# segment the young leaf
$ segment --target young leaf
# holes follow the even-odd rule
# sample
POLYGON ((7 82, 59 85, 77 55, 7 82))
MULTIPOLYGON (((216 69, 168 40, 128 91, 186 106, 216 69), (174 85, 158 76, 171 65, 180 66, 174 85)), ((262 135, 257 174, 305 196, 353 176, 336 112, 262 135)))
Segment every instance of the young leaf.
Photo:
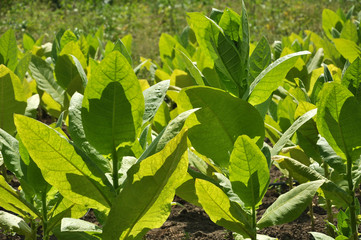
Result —
POLYGON ((175 189, 183 183, 183 176, 187 173, 188 161, 186 152, 187 146, 187 136, 186 131, 182 131, 171 141, 166 146, 162 151, 152 156, 133 166, 128 172, 128 178, 123 189, 114 202, 103 230, 103 240, 124 239, 140 239, 150 229, 160 227, 166 220, 170 212, 170 205, 175 193, 175 189), (139 198, 139 193, 143 194, 139 198))
POLYGON ((131 145, 136 139, 140 130, 144 111, 144 98, 138 81, 131 67, 123 55, 119 51, 114 51, 105 57, 92 75, 85 90, 82 106, 82 119, 85 135, 89 142, 102 154, 106 155, 112 152, 115 147, 122 146, 131 145))
POLYGON ((264 123, 259 113, 255 108, 245 101, 235 97, 221 90, 203 86, 190 87, 181 91, 178 97, 178 106, 180 112, 191 109, 202 108, 190 116, 186 124, 189 129, 189 138, 194 148, 200 153, 210 158, 216 163, 223 167, 228 167, 229 155, 232 150, 237 137, 243 134, 247 135, 251 138, 257 138, 257 146, 262 147, 264 136, 264 123))
POLYGON ((271 60, 271 50, 268 42, 266 38, 262 36, 262 38, 258 43, 256 47, 252 53, 249 60, 250 64, 248 82, 250 85, 262 71, 270 64, 271 60))
POLYGON ((302 184, 282 195, 267 209, 260 220, 258 221, 257 226, 261 229, 269 226, 273 226, 285 223, 292 221, 298 217, 310 203, 318 189, 324 182, 324 180, 315 181, 302 184))
POLYGON ((229 177, 232 184, 232 189, 240 198, 244 202, 246 207, 258 206, 261 202, 262 199, 268 188, 270 175, 266 158, 256 144, 246 135, 240 135, 237 139, 230 157, 229 173, 229 177))
POLYGON ((33 55, 29 66, 32 76, 36 81, 37 85, 38 88, 46 92, 57 102, 62 105, 64 104, 64 96, 65 92, 63 88, 56 82, 53 75, 53 71, 49 65, 44 60, 37 56, 33 55))
POLYGON ((95 232, 100 233, 102 232, 100 227, 94 224, 80 219, 68 218, 63 218, 61 221, 61 231, 64 232, 95 232))
POLYGON ((145 104, 145 109, 143 117, 143 124, 148 121, 152 119, 155 115, 158 109, 164 100, 164 98, 168 89, 170 81, 169 80, 165 80, 158 83, 143 91, 144 100, 145 104))
POLYGON ((17 64, 17 58, 18 50, 14 30, 10 29, 9 28, 0 38, 0 65, 3 64, 9 68, 10 70, 14 71, 17 64))
POLYGON ((0 65, 0 84, 1 82, 0 89, 0 128, 1 128, 11 134, 14 134, 15 128, 13 121, 13 113, 25 114, 24 113, 26 106, 26 101, 29 94, 23 87, 22 81, 9 69, 5 65, 0 65))
POLYGON ((312 109, 304 114, 295 121, 286 131, 273 147, 271 151, 271 155, 273 156, 277 154, 278 154, 291 138, 296 131, 304 124, 309 120, 316 115, 317 111, 317 109, 312 109))
POLYGON ((242 210, 236 203, 230 201, 227 195, 219 188, 212 183, 208 181, 200 179, 196 179, 196 184, 195 182, 197 196, 199 201, 204 209, 207 213, 213 222, 230 230, 241 234, 248 237, 253 235, 252 228, 249 224, 247 213, 242 210))
POLYGON ((113 51, 119 51, 127 60, 132 67, 133 62, 132 64, 132 59, 130 55, 130 54, 125 46, 122 41, 123 40, 118 39, 115 43, 115 45, 113 51))
POLYGON ((361 57, 358 57, 347 69, 345 73, 342 78, 342 85, 346 86, 354 95, 360 102, 361 98, 361 91, 360 87, 361 83, 361 57))
POLYGON ((94 175, 80 156, 75 151, 74 147, 63 137, 58 134, 55 130, 40 122, 24 116, 19 115, 15 115, 15 123, 17 127, 18 133, 34 162, 38 165, 41 170, 45 180, 58 189, 61 194, 73 202, 79 204, 97 209, 101 211, 107 210, 110 206, 109 191, 102 182, 100 177, 94 175))
POLYGON ((301 52, 293 53, 278 59, 267 67, 267 68, 260 73, 252 83, 249 88, 249 91, 243 95, 243 99, 248 99, 248 102, 253 105, 257 105, 267 100, 274 90, 275 90, 279 87, 289 71, 291 70, 297 61, 299 56, 310 54, 310 52, 306 51, 301 52))

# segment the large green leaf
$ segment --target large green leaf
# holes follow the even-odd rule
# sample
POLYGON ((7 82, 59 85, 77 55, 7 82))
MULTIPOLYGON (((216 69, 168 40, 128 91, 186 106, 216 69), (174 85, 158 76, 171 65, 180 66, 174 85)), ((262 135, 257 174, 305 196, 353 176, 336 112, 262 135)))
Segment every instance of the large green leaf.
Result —
POLYGON ((256 138, 258 147, 262 147, 264 136, 264 126, 262 118, 256 109, 248 103, 227 93, 222 90, 201 86, 187 88, 181 91, 178 97, 178 106, 180 112, 196 108, 202 108, 188 118, 186 125, 189 129, 189 138, 194 148, 200 153, 210 158, 222 167, 228 167, 229 156, 237 137, 243 134, 247 135, 251 138, 256 138))
POLYGON ((84 132, 81 114, 81 112, 83 97, 80 93, 74 93, 71 99, 69 109, 69 125, 68 130, 75 145, 84 151, 95 163, 104 173, 111 172, 111 168, 109 160, 105 159, 89 142, 86 137, 84 132))
POLYGON ((40 122, 30 118, 20 115, 15 115, 15 123, 17 127, 18 133, 23 143, 27 149, 31 157, 41 170, 45 180, 52 185, 57 188, 62 195, 75 203, 94 208, 102 211, 107 210, 110 206, 109 191, 102 182, 100 177, 94 175, 89 169, 87 164, 75 151, 74 147, 63 137, 58 134, 55 130, 40 122))
POLYGON ((14 71, 17 64, 17 56, 18 52, 15 34, 14 30, 10 29, 9 28, 0 38, 0 65, 3 64, 9 68, 10 70, 14 71))
POLYGON ((132 60, 131 56, 126 47, 122 41, 121 39, 118 39, 115 43, 113 51, 119 51, 127 60, 132 67, 132 60))
POLYGON ((32 217, 40 216, 36 209, 34 209, 30 208, 29 203, 22 199, 18 192, 17 192, 7 183, 2 175, 0 175, 0 206, 5 209, 20 215, 21 216, 26 217, 28 212, 32 217))
POLYGON ((24 114, 26 106, 27 96, 28 98, 29 94, 23 87, 23 82, 9 69, 5 65, 0 65, 0 128, 1 128, 11 134, 14 134, 15 128, 13 121, 13 114, 15 113, 24 114))
POLYGON ((317 121, 317 125, 319 132, 327 141, 337 154, 344 159, 349 158, 358 159, 357 153, 359 153, 361 144, 361 139, 357 136, 361 136, 361 109, 360 105, 354 96, 343 86, 334 82, 326 83, 319 95, 319 101, 317 104, 318 110, 317 121), (357 154, 353 156, 352 154, 357 154))
POLYGON ((346 86, 354 95, 360 102, 361 98, 361 57, 358 57, 347 69, 342 78, 342 85, 346 86))
POLYGON ((333 11, 329 9, 324 9, 322 13, 322 27, 324 31, 324 32, 329 39, 331 39, 333 38, 332 33, 332 28, 340 30, 342 27, 343 22, 341 18, 333 11))
POLYGON ((243 95, 243 99, 248 99, 248 102, 253 105, 257 105, 264 102, 271 96, 272 92, 276 90, 282 83, 287 74, 293 67, 297 63, 298 57, 303 55, 310 54, 310 52, 306 51, 299 52, 290 54, 278 59, 267 67, 267 68, 260 73, 252 83, 249 88, 249 91, 243 95))
POLYGON ((335 43, 336 48, 341 54, 344 58, 349 60, 352 63, 356 58, 361 57, 361 48, 354 42, 350 40, 339 38, 335 39, 333 39, 334 45, 335 43))
POLYGON ((158 83, 144 90, 143 93, 145 105, 145 109, 143 117, 143 124, 148 121, 152 119, 155 115, 160 106, 164 100, 167 91, 169 86, 170 81, 169 80, 165 80, 158 83))
POLYGON ((21 162, 19 152, 19 144, 17 140, 9 134, 3 130, 1 128, 0 130, 0 148, 1 152, 5 165, 7 169, 14 173, 17 178, 20 179, 22 178, 24 174, 21 167, 21 162))
POLYGON ((114 202, 103 230, 103 240, 124 239, 140 239, 149 229, 160 227, 166 220, 170 213, 170 205, 175 193, 175 189, 183 183, 183 178, 187 172, 188 162, 186 150, 187 148, 187 136, 186 131, 183 131, 169 142, 163 150, 135 165, 128 171, 128 178, 123 189, 114 202))
POLYGON ((317 111, 317 109, 312 109, 304 114, 300 117, 286 130, 282 136, 273 147, 271 151, 271 155, 273 156, 279 153, 285 145, 286 145, 293 135, 299 128, 316 115, 317 111))
POLYGON ((131 145, 135 141, 140 129, 142 123, 144 108, 144 100, 139 83, 131 67, 125 57, 119 51, 114 51, 105 57, 92 74, 85 91, 82 107, 82 119, 85 135, 89 142, 102 154, 106 155, 110 153, 119 146, 131 145))
POLYGON ((44 91, 50 95, 55 101, 62 105, 64 104, 64 98, 65 90, 56 82, 54 78, 53 71, 49 64, 39 57, 33 55, 29 66, 32 76, 36 81, 37 85, 38 88, 44 91))
POLYGON ((240 135, 237 139, 230 157, 229 174, 229 178, 232 184, 232 189, 240 198, 244 202, 246 207, 258 206, 261 202, 262 199, 268 188, 270 176, 269 170, 266 158, 256 144, 246 135, 240 135))
POLYGON ((302 184, 282 195, 267 209, 260 220, 258 221, 257 226, 261 229, 269 226, 273 226, 285 223, 292 221, 298 217, 311 202, 314 196, 318 189, 324 182, 324 180, 319 180, 302 184))
POLYGON ((250 64, 249 74, 248 81, 249 84, 253 82, 254 79, 270 64, 271 60, 271 50, 268 42, 266 38, 264 36, 258 43, 256 47, 252 53, 249 60, 250 64))
POLYGON ((252 236, 254 231, 250 225, 250 218, 245 211, 240 208, 236 203, 230 201, 228 197, 220 188, 216 186, 212 183, 208 181, 200 179, 196 179, 195 186, 198 199, 204 209, 212 221, 218 225, 222 226, 234 232, 236 232, 248 237, 252 236))

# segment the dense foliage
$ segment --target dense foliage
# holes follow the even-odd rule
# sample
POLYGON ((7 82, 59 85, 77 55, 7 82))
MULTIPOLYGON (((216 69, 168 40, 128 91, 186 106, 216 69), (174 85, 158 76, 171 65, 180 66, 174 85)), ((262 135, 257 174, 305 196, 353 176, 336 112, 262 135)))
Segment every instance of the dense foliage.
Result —
POLYGON ((53 235, 60 239, 140 239, 151 229, 159 227, 166 221, 175 194, 205 210, 213 222, 231 231, 236 239, 274 239, 257 233, 260 229, 289 222, 297 218, 311 204, 315 196, 328 213, 327 234, 311 232, 316 239, 358 239, 360 204, 355 194, 361 182, 361 110, 360 106, 361 62, 361 16, 351 8, 347 13, 325 9, 322 16, 323 37, 311 31, 288 36, 270 46, 266 38, 252 44, 247 12, 243 3, 239 14, 229 8, 223 10, 213 9, 209 16, 193 12, 187 14, 188 27, 179 35, 162 34, 159 40, 160 64, 142 57, 140 64, 134 64, 132 56, 132 38, 129 34, 113 42, 104 40, 103 27, 94 34, 60 30, 51 42, 44 43, 42 37, 35 39, 29 34, 23 34, 21 44, 17 45, 15 32, 11 29, 0 36, 0 147, 1 152, 0 199, 0 227, 22 235, 27 239, 37 239, 38 233, 46 240, 53 235), (257 221, 256 214, 270 183, 270 169, 273 164, 289 179, 291 190, 280 196, 257 221), (78 219, 92 208, 100 225, 78 219), (334 225, 332 207, 339 209, 336 217, 338 224, 334 225), (137 79, 140 72, 148 72, 149 79, 137 79), (21 184, 16 190, 9 183, 15 179, 21 184), (40 121, 47 118, 51 120, 48 125, 40 121), (293 187, 293 178, 299 184, 293 187))

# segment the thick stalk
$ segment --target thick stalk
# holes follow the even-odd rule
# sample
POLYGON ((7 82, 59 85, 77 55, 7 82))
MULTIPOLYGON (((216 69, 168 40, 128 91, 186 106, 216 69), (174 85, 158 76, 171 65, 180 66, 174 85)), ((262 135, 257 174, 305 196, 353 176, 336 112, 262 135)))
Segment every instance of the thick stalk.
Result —
MULTIPOLYGON (((331 201, 328 199, 326 199, 326 204, 327 218, 328 222, 333 223, 333 217, 331 201)), ((323 165, 325 176, 328 179, 330 179, 330 177, 328 165, 326 162, 323 162, 323 165)), ((327 225, 326 228, 328 233, 331 237, 335 237, 335 233, 333 229, 330 225, 327 225)))
POLYGON ((347 178, 350 195, 352 197, 352 201, 350 205, 349 205, 351 221, 351 231, 352 237, 349 239, 358 240, 357 225, 356 220, 355 201, 355 193, 353 188, 352 173, 352 161, 351 157, 347 154, 346 153, 347 161, 347 178))
POLYGON ((311 230, 314 231, 315 229, 314 213, 313 210, 313 203, 311 202, 309 207, 311 222, 311 230))
POLYGON ((118 178, 119 180, 118 173, 118 156, 117 151, 115 147, 113 147, 112 157, 113 165, 113 175, 112 173, 113 181, 113 186, 116 192, 117 192, 117 191, 119 187, 118 178))

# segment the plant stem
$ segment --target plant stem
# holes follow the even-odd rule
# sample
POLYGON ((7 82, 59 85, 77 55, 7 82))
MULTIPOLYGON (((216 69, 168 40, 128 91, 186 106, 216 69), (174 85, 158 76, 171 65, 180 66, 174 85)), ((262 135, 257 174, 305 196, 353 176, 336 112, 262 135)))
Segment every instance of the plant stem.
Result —
POLYGON ((350 156, 346 152, 347 162, 347 178, 350 195, 352 197, 352 201, 350 205, 349 204, 351 223, 351 233, 352 235, 350 239, 357 240, 358 240, 357 225, 356 220, 355 201, 355 192, 353 188, 352 173, 352 160, 350 156))
POLYGON ((42 213, 43 231, 43 239, 47 240, 49 239, 48 232, 48 228, 47 230, 48 225, 47 212, 47 203, 46 199, 47 193, 47 187, 45 187, 44 193, 42 195, 42 213))
MULTIPOLYGON (((333 215, 331 206, 331 201, 328 199, 326 199, 326 204, 327 218, 328 222, 333 223, 333 215)), ((326 162, 323 162, 323 165, 325 176, 328 179, 330 179, 330 177, 328 165, 326 162)), ((327 225, 326 228, 328 233, 331 237, 335 237, 335 233, 333 229, 330 225, 327 225)))
POLYGON ((113 186, 116 192, 119 187, 118 178, 118 156, 117 151, 115 147, 113 147, 112 157, 113 165, 113 171, 112 175, 113 179, 113 186))
POLYGON ((313 204, 311 201, 309 208, 311 220, 311 230, 314 231, 315 229, 314 213, 313 210, 313 204))
POLYGON ((257 240, 257 236, 256 225, 257 224, 256 221, 256 209, 254 204, 252 207, 252 225, 253 231, 251 232, 255 233, 251 236, 250 236, 252 240, 257 240))

